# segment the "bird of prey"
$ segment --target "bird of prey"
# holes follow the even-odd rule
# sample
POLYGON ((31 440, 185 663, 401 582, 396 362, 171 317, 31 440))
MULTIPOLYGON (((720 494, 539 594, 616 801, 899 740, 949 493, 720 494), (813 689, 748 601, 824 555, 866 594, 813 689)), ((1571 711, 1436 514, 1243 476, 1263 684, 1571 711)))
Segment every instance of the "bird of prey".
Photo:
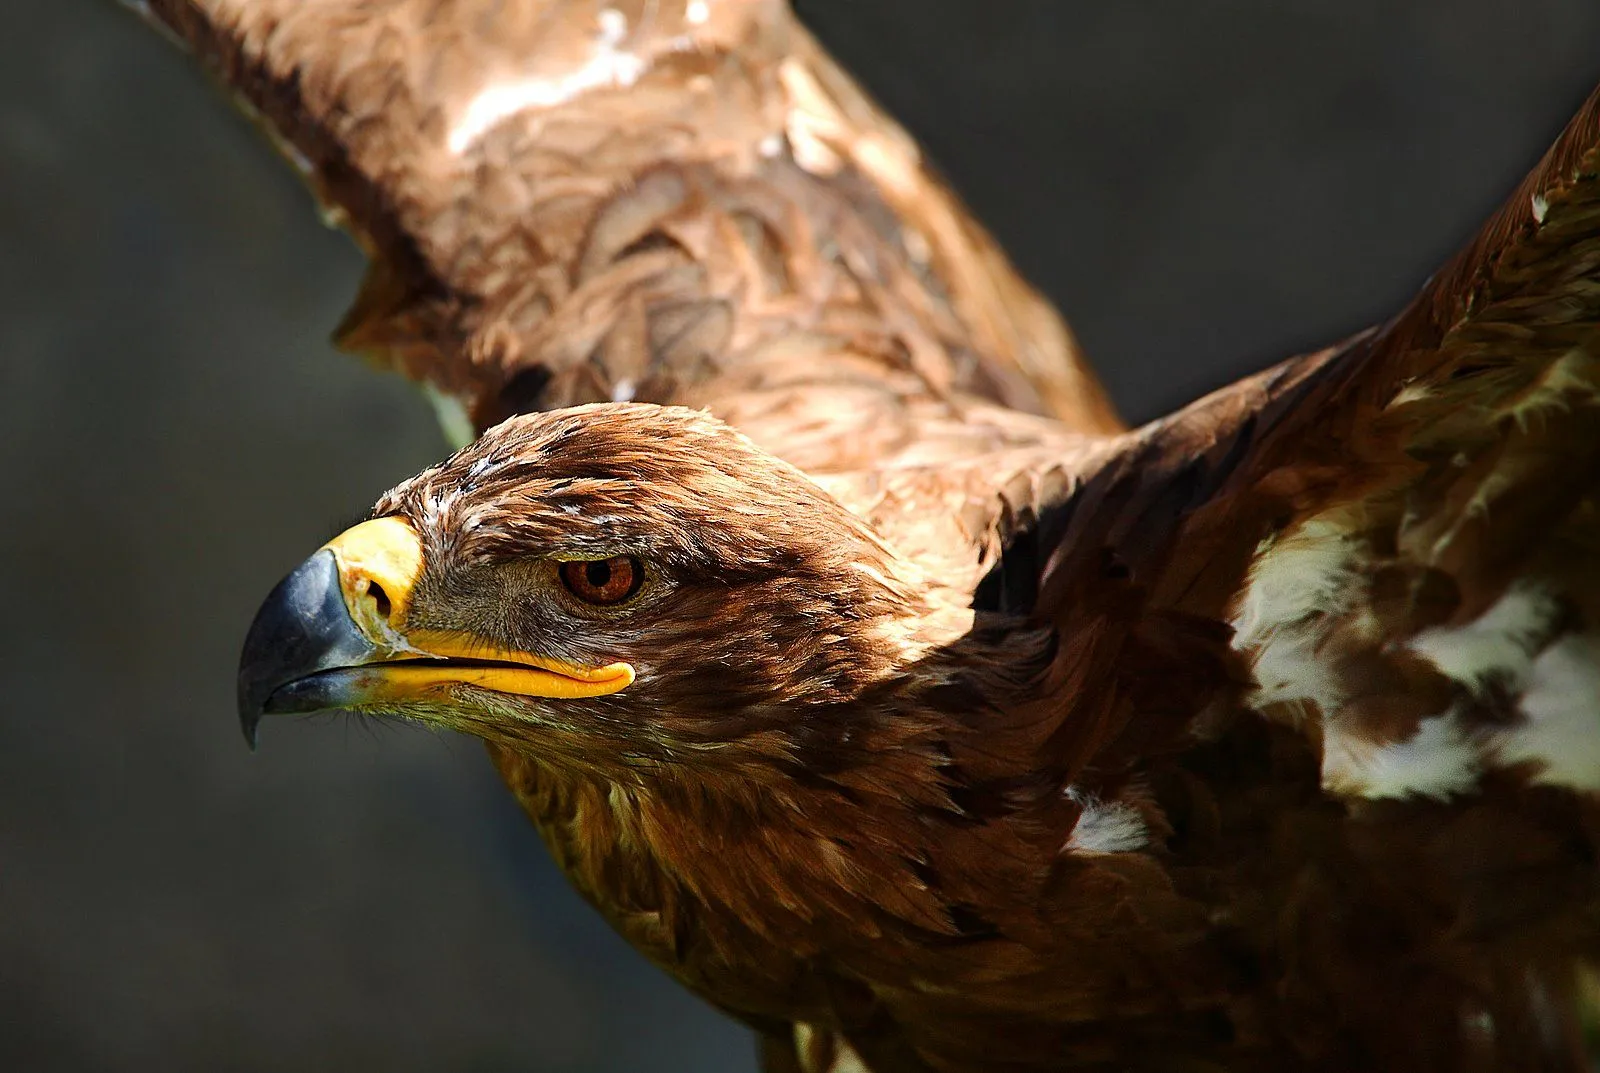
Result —
POLYGON ((477 734, 571 881, 644 955, 759 1034, 772 1073, 1028 1073, 1051 1070, 1576 1070, 1585 1068, 1582 1009, 1600 934, 1600 97, 1592 98, 1503 210, 1389 322, 1321 352, 1293 359, 1137 430, 1121 427, 1060 322, 924 165, 916 147, 772 0, 150 0, 142 5, 238 94, 372 259, 339 341, 425 382, 470 445, 384 496, 370 517, 306 559, 267 599, 245 643, 239 701, 248 734, 264 713, 348 708, 477 734))

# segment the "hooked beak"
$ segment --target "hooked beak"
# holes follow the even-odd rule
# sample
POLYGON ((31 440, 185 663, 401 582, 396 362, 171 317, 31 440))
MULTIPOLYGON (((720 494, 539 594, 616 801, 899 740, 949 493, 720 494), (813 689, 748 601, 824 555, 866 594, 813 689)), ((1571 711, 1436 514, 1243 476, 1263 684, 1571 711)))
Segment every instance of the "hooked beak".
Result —
POLYGON ((425 565, 421 541, 409 521, 390 516, 356 525, 317 551, 276 586, 260 608, 246 637, 238 675, 239 716, 246 739, 254 749, 262 715, 365 707, 388 708, 415 702, 452 703, 461 686, 545 698, 595 697, 615 693, 634 681, 634 669, 624 662, 586 669, 532 653, 508 650, 459 631, 404 629, 415 587, 425 565))

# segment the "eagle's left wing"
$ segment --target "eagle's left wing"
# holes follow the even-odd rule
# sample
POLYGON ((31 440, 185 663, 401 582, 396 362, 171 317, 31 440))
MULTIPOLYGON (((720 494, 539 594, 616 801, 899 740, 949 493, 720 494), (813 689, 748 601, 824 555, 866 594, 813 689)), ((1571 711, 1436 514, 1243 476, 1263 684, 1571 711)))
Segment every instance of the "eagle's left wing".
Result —
POLYGON ((1079 486, 1057 509, 1040 606, 1070 637, 1116 635, 1102 653, 1138 651, 1146 661, 1086 732, 1085 756, 1117 739, 1138 707, 1129 697, 1178 669, 1214 661, 1208 684, 1178 705, 1192 715, 1242 671, 1250 676, 1248 704, 1307 732, 1320 747, 1323 788, 1342 796, 1449 798, 1505 778, 1591 791, 1600 789, 1600 99, 1598 92, 1484 231, 1394 321, 1329 350, 1287 362, 1123 437, 1078 470, 1079 486), (1211 634, 1204 660, 1176 640, 1225 622, 1242 665, 1226 669, 1228 632, 1211 634))

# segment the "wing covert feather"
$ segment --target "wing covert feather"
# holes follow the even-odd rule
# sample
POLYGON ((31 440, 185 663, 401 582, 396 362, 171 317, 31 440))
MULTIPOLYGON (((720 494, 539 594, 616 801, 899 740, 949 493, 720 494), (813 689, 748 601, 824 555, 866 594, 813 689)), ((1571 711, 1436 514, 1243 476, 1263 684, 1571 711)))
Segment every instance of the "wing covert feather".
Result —
MULTIPOLYGON (((264 124, 336 220, 348 228, 372 260, 367 280, 336 338, 461 402, 480 429, 511 412, 617 398, 710 405, 784 453, 787 423, 816 421, 812 394, 851 389, 866 412, 890 418, 903 399, 971 396, 1060 417, 1079 432, 1110 432, 1120 427, 1058 316, 1009 266, 991 239, 925 166, 913 140, 875 107, 799 25, 783 0, 149 0, 141 8, 189 47, 264 124)), ((823 454, 791 460, 827 469, 846 465, 823 454)))

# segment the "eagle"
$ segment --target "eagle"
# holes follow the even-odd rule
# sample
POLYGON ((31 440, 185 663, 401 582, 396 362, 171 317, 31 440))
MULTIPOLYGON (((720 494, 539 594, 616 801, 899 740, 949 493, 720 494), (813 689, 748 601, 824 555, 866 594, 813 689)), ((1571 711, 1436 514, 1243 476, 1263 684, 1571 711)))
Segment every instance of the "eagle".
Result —
POLYGON ((801 28, 782 0, 148 0, 139 6, 221 78, 370 256, 370 270, 337 340, 423 383, 463 445, 305 560, 266 599, 244 643, 239 712, 252 743, 263 715, 344 709, 475 734, 576 888, 646 957, 757 1033, 768 1073, 1042 1073, 1055 1070, 1581 1070, 1600 924, 1600 93, 1591 98, 1502 210, 1387 323, 1234 384, 1142 428, 1121 425, 1064 325, 930 170, 918 149, 801 28))

